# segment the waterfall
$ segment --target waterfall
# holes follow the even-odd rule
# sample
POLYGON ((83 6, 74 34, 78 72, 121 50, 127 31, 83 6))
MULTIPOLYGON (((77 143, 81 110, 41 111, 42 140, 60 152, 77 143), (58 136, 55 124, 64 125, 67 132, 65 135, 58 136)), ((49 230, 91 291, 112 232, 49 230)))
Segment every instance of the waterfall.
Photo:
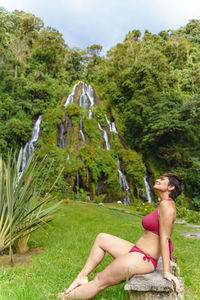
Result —
POLYGON ((93 117, 93 114, 91 110, 89 108, 88 113, 88 117, 91 118, 93 117))
POLYGON ((68 139, 69 133, 72 127, 72 124, 71 119, 69 116, 68 118, 67 131, 65 139, 64 140, 65 126, 66 118, 64 119, 63 120, 61 124, 59 126, 58 140, 58 144, 59 148, 63 148, 67 145, 68 141, 68 139))
POLYGON ((91 106, 94 106, 94 91, 92 87, 91 86, 90 84, 89 86, 87 86, 86 92, 89 99, 91 103, 90 107, 91 106))
POLYGON ((118 134, 117 130, 116 129, 115 124, 116 123, 112 122, 111 127, 111 131, 117 134, 118 134))
POLYGON ((66 167, 68 164, 68 162, 70 158, 70 155, 68 153, 66 160, 66 167))
POLYGON ((22 159, 22 163, 21 167, 22 171, 22 173, 25 167, 29 157, 34 150, 34 143, 38 140, 39 136, 41 120, 42 120, 42 116, 40 115, 35 124, 33 128, 32 135, 30 139, 25 145, 24 149, 23 150, 22 159))
POLYGON ((116 129, 115 124, 113 121, 111 124, 107 117, 105 113, 105 116, 107 123, 109 127, 109 131, 112 132, 116 133, 117 135, 118 133, 116 129))
POLYGON ((74 85, 71 93, 68 97, 64 105, 65 109, 66 108, 68 104, 72 104, 74 101, 75 94, 76 92, 76 88, 83 82, 79 81, 78 83, 74 85))
POLYGON ((128 205, 130 204, 129 190, 129 186, 127 181, 126 178, 126 177, 121 170, 120 161, 117 155, 118 172, 119 176, 119 181, 120 185, 122 188, 122 189, 125 193, 124 197, 123 198, 123 204, 128 205))
POLYGON ((92 118, 93 115, 91 110, 90 107, 94 106, 94 91, 92 87, 91 86, 90 84, 88 87, 88 85, 84 83, 83 86, 82 91, 82 95, 83 95, 81 99, 80 97, 80 102, 83 104, 79 106, 82 106, 88 109, 88 117, 91 118, 92 118), (88 100, 89 98, 89 102, 88 100))
POLYGON ((87 95, 86 94, 87 86, 84 82, 82 88, 82 93, 79 100, 79 106, 81 107, 85 107, 83 108, 89 109, 90 106, 87 95))
POLYGON ((150 202, 152 202, 151 193, 149 184, 147 180, 147 173, 144 177, 145 188, 146 192, 147 201, 150 202))
POLYGON ((89 171, 87 167, 86 169, 86 177, 87 185, 89 185, 89 171))
POLYGON ((110 150, 110 146, 108 136, 106 131, 102 129, 101 125, 98 123, 98 127, 102 133, 106 146, 106 149, 109 150, 110 150))
POLYGON ((60 148, 64 148, 65 144, 64 138, 63 137, 65 130, 65 119, 63 119, 63 120, 59 127, 58 142, 59 149, 60 148))
POLYGON ((82 93, 79 100, 79 106, 88 109, 88 117, 91 118, 92 118, 93 115, 91 110, 90 107, 94 106, 95 100, 94 91, 91 85, 88 86, 87 84, 81 81, 78 82, 78 83, 73 86, 71 94, 68 96, 66 101, 64 105, 65 107, 66 108, 68 104, 70 104, 74 103, 74 99, 76 92, 77 87, 81 84, 83 85, 82 88, 82 93))
POLYGON ((80 131, 83 143, 84 141, 85 143, 85 137, 83 131, 82 119, 80 119, 80 131))
MULTIPOLYGON (((91 103, 90 107, 91 106, 94 106, 94 91, 92 87, 90 86, 92 85, 89 85, 86 92, 87 92, 88 97, 91 103)), ((93 114, 90 108, 88 112, 88 117, 91 118, 93 117, 93 114)))
POLYGON ((76 176, 77 182, 77 190, 79 194, 79 190, 80 180, 79 174, 78 171, 76 176))
MULTIPOLYGON (((95 92, 91 85, 87 85, 85 82, 80 81, 74 85, 72 89, 71 93, 68 97, 64 105, 66 109, 68 104, 74 103, 76 97, 77 99, 77 93, 81 88, 81 94, 78 100, 78 105, 88 110, 88 117, 92 119, 93 115, 91 108, 95 105, 95 92)), ((120 184, 123 196, 123 204, 128 205, 130 204, 130 189, 126 177, 121 168, 119 158, 117 157, 119 184, 120 184)), ((114 122, 109 121, 105 113, 106 123, 107 121, 107 127, 105 131, 98 122, 98 127, 103 137, 104 144, 106 149, 109 150, 111 149, 109 139, 109 135, 108 137, 109 132, 113 132, 118 135, 118 133, 114 122)), ((72 125, 71 119, 67 116, 68 117, 67 132, 66 134, 64 126, 66 123, 66 119, 62 121, 60 126, 59 137, 59 142, 58 144, 61 149, 66 146, 68 142, 68 138, 72 125), (65 133, 66 137, 63 137, 65 133)), ((84 142, 86 141, 83 129, 83 120, 81 115, 80 118, 80 127, 79 129, 81 137, 78 142, 77 148, 79 149, 81 147, 81 139, 84 142)), ((79 193, 80 183, 82 186, 80 175, 77 171, 76 177, 76 181, 77 193, 79 193)), ((89 171, 86 167, 86 182, 89 187, 89 171)), ((69 153, 66 160, 67 165, 69 158, 69 153)))
POLYGON ((68 123, 67 128, 67 132, 65 140, 65 147, 67 145, 68 141, 69 134, 72 127, 72 122, 70 117, 68 115, 68 123))
POLYGON ((109 120, 108 119, 106 113, 105 116, 107 123, 109 127, 110 132, 111 130, 111 125, 109 120))

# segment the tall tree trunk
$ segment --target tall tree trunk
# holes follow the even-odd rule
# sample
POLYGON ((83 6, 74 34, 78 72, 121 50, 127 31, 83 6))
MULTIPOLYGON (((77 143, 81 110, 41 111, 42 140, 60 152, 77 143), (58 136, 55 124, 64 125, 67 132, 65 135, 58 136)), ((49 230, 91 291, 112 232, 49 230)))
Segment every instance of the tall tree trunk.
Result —
MULTIPOLYGON (((15 65, 14 76, 15 79, 18 77, 18 67, 19 66, 15 65)), ((12 88, 12 97, 14 94, 16 84, 16 80, 15 80, 12 88)))

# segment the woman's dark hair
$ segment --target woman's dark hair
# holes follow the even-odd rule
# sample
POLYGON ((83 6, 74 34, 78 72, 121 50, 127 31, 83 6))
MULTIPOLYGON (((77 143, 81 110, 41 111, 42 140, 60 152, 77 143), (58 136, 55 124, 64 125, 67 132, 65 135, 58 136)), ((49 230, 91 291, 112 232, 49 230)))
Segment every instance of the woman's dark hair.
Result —
POLYGON ((178 174, 172 173, 166 173, 161 176, 168 177, 169 181, 169 185, 174 186, 174 188, 171 192, 169 196, 173 199, 174 199, 180 195, 184 188, 184 186, 181 179, 178 174))

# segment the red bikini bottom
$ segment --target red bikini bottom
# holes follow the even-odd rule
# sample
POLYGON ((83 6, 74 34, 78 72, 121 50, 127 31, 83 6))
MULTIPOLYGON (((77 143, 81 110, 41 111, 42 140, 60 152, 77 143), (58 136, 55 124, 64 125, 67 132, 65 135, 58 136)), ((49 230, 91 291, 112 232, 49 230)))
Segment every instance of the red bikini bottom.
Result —
POLYGON ((144 254, 143 259, 144 260, 146 260, 147 258, 148 262, 151 261, 154 267, 155 270, 157 266, 157 264, 158 262, 148 254, 144 252, 135 246, 133 246, 129 252, 137 252, 143 254, 144 254))

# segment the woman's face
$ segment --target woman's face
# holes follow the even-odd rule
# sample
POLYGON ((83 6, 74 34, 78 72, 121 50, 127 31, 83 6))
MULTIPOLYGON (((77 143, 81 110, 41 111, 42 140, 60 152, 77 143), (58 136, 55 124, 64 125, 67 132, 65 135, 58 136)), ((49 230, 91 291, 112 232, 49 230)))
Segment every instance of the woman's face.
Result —
POLYGON ((157 178, 153 187, 155 191, 168 191, 169 189, 169 181, 168 177, 162 176, 161 175, 158 179, 157 178))

